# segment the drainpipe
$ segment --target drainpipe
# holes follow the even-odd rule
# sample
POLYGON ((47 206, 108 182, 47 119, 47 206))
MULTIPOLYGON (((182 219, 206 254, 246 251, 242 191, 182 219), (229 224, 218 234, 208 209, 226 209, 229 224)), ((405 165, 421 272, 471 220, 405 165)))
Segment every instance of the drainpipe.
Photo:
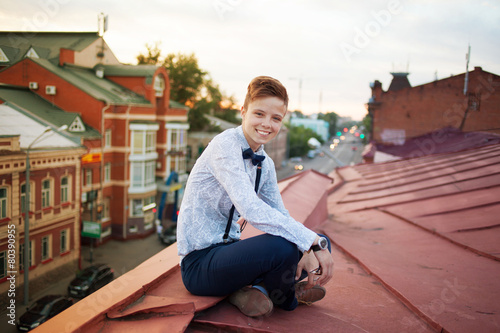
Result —
MULTIPOLYGON (((105 123, 104 119, 105 111, 106 111, 112 106, 107 101, 106 104, 102 109, 101 112, 101 153, 100 174, 100 185, 101 201, 101 205, 103 205, 104 199, 103 189, 104 177, 103 173, 104 169, 104 157, 105 135, 105 123)), ((101 213, 101 218, 99 222, 103 221, 102 220, 102 211, 101 213)), ((101 235, 100 241, 102 242, 102 237, 101 235)), ((101 227, 102 229, 102 224, 101 227)))
MULTIPOLYGON (((126 153, 129 147, 129 124, 130 120, 129 118, 129 114, 131 107, 131 105, 129 104, 126 111, 125 138, 125 143, 124 166, 124 174, 127 180, 127 175, 131 174, 127 172, 127 166, 129 165, 128 160, 128 154, 126 153)), ((124 193, 123 200, 124 220, 124 224, 122 230, 122 236, 125 241, 126 238, 126 227, 128 218, 125 207, 127 207, 128 206, 127 201, 128 196, 126 195, 128 192, 128 188, 124 186, 124 191, 126 191, 126 193, 124 193)))

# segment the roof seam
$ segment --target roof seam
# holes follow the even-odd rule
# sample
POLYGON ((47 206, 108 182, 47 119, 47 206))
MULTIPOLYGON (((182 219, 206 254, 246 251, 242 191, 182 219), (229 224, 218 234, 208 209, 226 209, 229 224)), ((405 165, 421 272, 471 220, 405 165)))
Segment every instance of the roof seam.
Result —
POLYGON ((381 208, 377 208, 375 209, 386 214, 394 217, 402 221, 412 225, 421 229, 431 234, 441 238, 455 245, 465 249, 479 255, 495 261, 500 261, 500 258, 479 250, 471 247, 467 245, 456 241, 433 229, 429 229, 411 220, 401 216, 397 214, 381 208))
MULTIPOLYGON (((473 166, 469 168, 460 170, 456 170, 452 172, 442 174, 431 177, 427 177, 424 181, 443 177, 448 176, 453 177, 453 175, 459 174, 467 171, 476 170, 487 167, 500 164, 499 162, 491 162, 493 163, 486 164, 479 166, 473 166)), ((376 189, 369 190, 357 191, 348 194, 360 194, 389 189, 394 189, 398 187, 414 184, 421 182, 423 180, 413 180, 415 181, 410 181, 390 186, 381 187, 376 189)), ((368 184, 360 184, 359 187, 368 186, 374 185, 382 183, 387 183, 387 181, 383 182, 368 184)), ((451 168, 448 166, 443 168, 437 169, 432 170, 441 170, 451 168)), ((412 176, 428 173, 426 171, 422 173, 417 173, 412 176)), ((468 178, 471 179, 473 178, 468 178)))
MULTIPOLYGON (((386 198, 403 194, 414 193, 419 191, 437 188, 448 185, 452 185, 454 186, 460 183, 467 182, 465 181, 475 180, 500 174, 500 171, 495 173, 474 177, 464 179, 460 180, 454 180, 454 181, 431 186, 423 187, 416 189, 410 189, 406 191, 377 196, 372 196, 369 198, 364 199, 342 200, 337 203, 341 203, 340 204, 366 201, 375 199, 386 198)), ((467 192, 472 190, 463 190, 457 187, 458 192, 467 192)), ((428 198, 423 198, 419 199, 412 200, 415 201, 421 200, 428 198)), ((487 188, 495 187, 498 185, 490 186, 487 188)), ((349 193, 346 195, 356 194, 358 193, 349 193)), ((438 195, 437 198, 444 195, 438 195)), ((450 195, 449 193, 445 195, 450 195)))

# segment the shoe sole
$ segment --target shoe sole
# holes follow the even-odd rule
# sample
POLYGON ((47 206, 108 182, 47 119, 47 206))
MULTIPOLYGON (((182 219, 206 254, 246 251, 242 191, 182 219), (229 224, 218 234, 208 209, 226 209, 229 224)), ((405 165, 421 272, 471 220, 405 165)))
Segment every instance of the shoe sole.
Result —
POLYGON ((273 303, 267 296, 257 289, 253 288, 244 288, 234 293, 229 296, 228 301, 235 306, 244 314, 250 317, 254 317, 265 316, 270 315, 273 309, 273 303))

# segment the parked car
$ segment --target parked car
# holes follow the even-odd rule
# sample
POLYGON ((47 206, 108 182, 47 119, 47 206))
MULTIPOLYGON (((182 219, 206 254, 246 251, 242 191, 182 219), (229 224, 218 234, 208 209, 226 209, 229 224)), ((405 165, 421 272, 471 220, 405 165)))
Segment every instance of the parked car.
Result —
POLYGON ((165 245, 170 245, 176 242, 176 227, 175 225, 167 228, 162 228, 162 229, 158 235, 160 241, 165 245))
POLYGON ((104 286, 110 282, 114 279, 114 270, 105 264, 96 264, 86 268, 77 274, 77 275, 70 283, 68 287, 68 294, 75 297, 82 298, 87 296, 104 286))
POLYGON ((61 295, 47 295, 35 301, 32 305, 28 307, 26 312, 18 319, 17 328, 20 331, 30 331, 54 316, 73 305, 73 299, 69 297, 61 295))

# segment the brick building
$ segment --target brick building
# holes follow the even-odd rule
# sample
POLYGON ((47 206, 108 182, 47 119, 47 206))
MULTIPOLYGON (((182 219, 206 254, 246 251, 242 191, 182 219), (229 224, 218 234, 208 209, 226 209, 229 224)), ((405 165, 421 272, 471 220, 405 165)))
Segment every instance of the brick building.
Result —
POLYGON ((388 90, 384 91, 381 84, 378 80, 371 84, 371 97, 367 105, 368 111, 372 121, 372 129, 371 138, 375 143, 401 145, 405 143, 406 139, 417 137, 447 127, 455 128, 465 132, 479 131, 500 134, 500 76, 484 71, 479 67, 475 67, 473 71, 413 87, 409 84, 408 73, 393 73, 393 79, 388 90))
MULTIPOLYGON (((81 182, 80 157, 86 150, 77 141, 59 133, 47 133, 47 124, 14 105, 3 103, 0 107, 0 295, 5 295, 10 285, 7 281, 7 277, 14 274, 16 286, 24 285, 24 263, 26 195, 26 174, 27 150, 29 150, 30 172, 29 228, 30 250, 29 264, 30 290, 33 292, 48 279, 47 274, 56 275, 76 271, 80 257, 80 204, 81 182), (13 230, 15 237, 9 238, 13 230)), ((16 288, 16 296, 22 297, 21 288, 16 288)), ((1 297, 3 303, 8 297, 1 297)))
POLYGON ((144 236, 154 232, 154 209, 158 192, 157 182, 162 181, 175 171, 181 183, 186 178, 187 112, 188 108, 169 99, 170 93, 168 74, 164 68, 146 65, 121 65, 100 35, 96 33, 39 33, 5 32, 0 34, 0 48, 3 52, 5 68, 0 71, 0 82, 29 88, 42 99, 66 111, 77 115, 81 121, 73 123, 74 129, 85 131, 87 125, 97 131, 98 137, 82 137, 82 143, 88 150, 82 161, 82 219, 100 223, 102 232, 99 242, 108 238, 127 239, 144 236))

